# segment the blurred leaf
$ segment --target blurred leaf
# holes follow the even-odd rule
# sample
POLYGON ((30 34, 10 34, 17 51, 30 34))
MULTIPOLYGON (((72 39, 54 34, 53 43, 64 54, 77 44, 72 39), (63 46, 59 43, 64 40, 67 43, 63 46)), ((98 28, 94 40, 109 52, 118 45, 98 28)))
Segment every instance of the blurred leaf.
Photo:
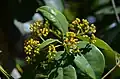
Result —
POLYGON ((59 42, 59 40, 55 39, 48 39, 42 43, 41 44, 39 48, 41 49, 50 44, 54 42, 59 42))
POLYGON ((62 56, 61 55, 65 52, 63 51, 59 51, 56 53, 55 60, 58 60, 62 58, 62 56))
POLYGON ((58 74, 56 78, 52 78, 55 79, 64 79, 63 74, 63 68, 61 67, 59 67, 57 71, 58 74))
POLYGON ((55 8, 60 11, 63 12, 64 8, 63 5, 62 0, 44 0, 46 6, 49 6, 55 8))
POLYGON ((40 74, 36 74, 35 79, 46 78, 47 78, 47 75, 40 74))
POLYGON ((99 6, 100 5, 106 4, 111 1, 109 0, 97 0, 99 6))
POLYGON ((91 78, 96 79, 95 73, 94 72, 91 66, 85 57, 81 54, 81 56, 77 55, 74 60, 75 65, 83 72, 91 77, 91 78))
POLYGON ((17 64, 18 64, 23 67, 24 65, 25 67, 25 61, 18 58, 15 59, 16 63, 17 64))
POLYGON ((57 68, 53 68, 55 69, 52 69, 50 73, 48 75, 48 79, 53 79, 53 78, 57 73, 56 72, 57 68))
MULTIPOLYGON (((104 56, 100 50, 95 46, 93 44, 89 44, 91 45, 90 48, 93 48, 88 52, 84 55, 84 56, 88 62, 91 66, 94 72, 95 72, 96 78, 97 79, 101 78, 102 75, 104 71, 105 65, 105 61, 104 56)), ((81 48, 85 48, 85 46, 89 43, 85 41, 81 41, 77 46, 79 46, 81 48)))
POLYGON ((19 64, 16 64, 16 66, 17 70, 21 73, 23 73, 23 70, 19 64))
POLYGON ((50 73, 49 79, 77 79, 77 77, 75 69, 72 65, 70 65, 64 68, 60 67, 58 69, 56 68, 52 70, 50 73), (56 69, 57 69, 57 73, 56 70, 56 69), (56 77, 56 75, 57 75, 57 76, 56 77))
POLYGON ((110 50, 102 50, 103 53, 105 57, 106 65, 107 68, 110 69, 116 64, 115 56, 115 52, 110 50))
POLYGON ((68 22, 64 15, 59 11, 54 8, 47 6, 43 6, 39 8, 35 11, 40 11, 43 15, 45 17, 53 23, 53 25, 55 25, 59 30, 63 32, 64 35, 68 30, 68 22))
POLYGON ((111 1, 109 0, 94 0, 93 7, 95 8, 109 3, 111 1))
POLYGON ((75 19, 75 15, 71 10, 66 8, 64 11, 64 14, 69 21, 73 21, 75 19))
POLYGON ((65 67, 63 71, 64 71, 63 75, 64 73, 64 78, 62 79, 77 79, 76 71, 74 67, 72 65, 68 65, 70 66, 65 67))
POLYGON ((120 67, 116 67, 116 68, 111 74, 111 79, 119 79, 120 77, 120 67))
MULTIPOLYGON (((109 6, 105 7, 101 9, 94 13, 97 15, 100 14, 104 14, 108 15, 109 14, 115 14, 114 10, 112 6, 109 6)), ((120 7, 117 7, 116 9, 117 13, 120 13, 120 7)))

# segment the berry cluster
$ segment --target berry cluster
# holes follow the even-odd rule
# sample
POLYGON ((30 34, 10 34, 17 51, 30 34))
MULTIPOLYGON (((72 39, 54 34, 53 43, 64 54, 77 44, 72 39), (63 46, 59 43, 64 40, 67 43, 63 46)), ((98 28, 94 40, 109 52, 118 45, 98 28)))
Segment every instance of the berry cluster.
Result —
POLYGON ((94 33, 96 32, 96 26, 95 28, 94 24, 89 24, 89 22, 88 21, 84 19, 80 20, 81 19, 75 18, 77 19, 73 21, 72 24, 71 23, 69 27, 71 31, 72 30, 75 34, 76 32, 76 35, 79 35, 84 37, 88 37, 90 40, 90 42, 95 43, 96 42, 94 33))
POLYGON ((45 21, 44 25, 43 22, 39 21, 34 22, 36 23, 30 25, 30 29, 33 34, 40 36, 47 36, 49 32, 49 30, 47 29, 49 29, 48 26, 49 28, 49 24, 48 21, 45 21))
POLYGON ((52 43, 49 47, 47 58, 48 58, 48 61, 51 61, 56 55, 56 51, 57 53, 56 48, 52 43))
POLYGON ((37 54, 39 54, 40 49, 39 48, 40 44, 39 41, 35 40, 31 38, 31 39, 25 41, 24 46, 24 50, 27 56, 26 59, 26 61, 30 63, 34 58, 36 55, 37 54))

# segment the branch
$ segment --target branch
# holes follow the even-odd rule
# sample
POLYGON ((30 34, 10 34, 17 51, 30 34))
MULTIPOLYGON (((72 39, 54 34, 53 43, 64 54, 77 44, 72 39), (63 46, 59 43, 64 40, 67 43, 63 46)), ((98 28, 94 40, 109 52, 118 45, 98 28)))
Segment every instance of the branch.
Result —
POLYGON ((105 77, 107 77, 117 66, 116 64, 108 73, 104 75, 101 79, 105 79, 105 77))
POLYGON ((120 19, 116 9, 116 6, 114 0, 110 0, 112 1, 112 5, 116 16, 117 22, 120 23, 120 19))

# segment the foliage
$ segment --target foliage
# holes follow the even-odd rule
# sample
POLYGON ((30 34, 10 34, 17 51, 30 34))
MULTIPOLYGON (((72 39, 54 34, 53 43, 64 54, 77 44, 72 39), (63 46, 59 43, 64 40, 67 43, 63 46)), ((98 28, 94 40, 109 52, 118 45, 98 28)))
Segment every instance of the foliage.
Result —
POLYGON ((96 47, 102 47, 103 49, 107 49, 108 47, 111 51, 111 48, 103 42, 101 41, 96 40, 96 38, 94 34, 96 31, 94 24, 90 24, 87 20, 83 19, 81 20, 77 18, 72 23, 68 25, 68 23, 63 14, 62 14, 57 10, 54 8, 46 6, 43 6, 39 8, 38 7, 37 11, 40 11, 43 15, 45 19, 44 22, 40 21, 38 21, 31 25, 31 29, 32 35, 29 39, 25 41, 25 48, 26 56, 27 54, 26 60, 29 64, 34 65, 33 69, 34 69, 35 76, 33 77, 38 78, 58 79, 76 79, 81 78, 81 77, 86 79, 87 78, 97 79, 101 78, 104 71, 105 65, 105 61, 104 56, 100 50, 96 47), (87 40, 89 42, 86 42, 86 38, 87 40), (81 39, 84 38, 85 38, 85 40, 81 39), (99 42, 101 43, 96 43, 99 42), (106 46, 103 45, 105 44, 106 46))
MULTIPOLYGON (((44 21, 37 21, 32 24, 31 23, 30 29, 33 35, 26 40, 25 40, 24 44, 24 48, 26 55, 26 60, 28 64, 26 69, 22 69, 25 71, 22 73, 22 79, 32 78, 39 79, 81 79, 79 78, 86 79, 103 79, 108 75, 114 70, 118 70, 117 73, 119 73, 120 67, 120 54, 119 54, 110 47, 107 43, 100 39, 95 36, 96 28, 93 24, 89 23, 85 18, 81 20, 77 18, 73 21, 72 20, 77 16, 81 17, 84 13, 80 15, 79 12, 75 11, 75 7, 81 6, 79 3, 74 5, 73 3, 71 11, 69 9, 65 9, 64 12, 65 16, 60 12, 63 12, 63 7, 61 3, 61 0, 55 2, 54 5, 51 5, 52 2, 49 0, 44 0, 44 2, 49 6, 43 6, 37 9, 36 11, 41 13, 44 18, 44 21), (103 77, 104 69, 109 69, 110 71, 104 76, 103 77), (73 22, 69 24, 68 20, 73 22), (60 5, 56 5, 60 3, 60 5), (27 75, 29 74, 30 76, 27 75)), ((102 17, 106 15, 113 15, 115 10, 111 8, 114 8, 110 5, 110 0, 94 0, 93 3, 92 10, 90 10, 95 16, 102 15, 100 14, 104 15, 102 17)), ((118 6, 116 9, 119 14, 119 7, 118 6)), ((6 74, 7 73, 5 71, 1 71, 6 73, 3 75, 7 75, 6 74)), ((117 72, 113 73, 116 75, 120 76, 118 75, 120 74, 115 74, 117 72)), ((84 10, 87 11, 87 9, 84 10)), ((86 13, 85 16, 87 15, 86 13)))

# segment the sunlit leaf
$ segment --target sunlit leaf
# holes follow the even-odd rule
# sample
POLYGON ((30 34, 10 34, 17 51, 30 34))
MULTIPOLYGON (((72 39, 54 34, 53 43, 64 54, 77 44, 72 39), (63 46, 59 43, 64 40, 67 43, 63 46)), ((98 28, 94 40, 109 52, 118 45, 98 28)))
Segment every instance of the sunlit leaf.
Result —
POLYGON ((95 73, 94 72, 91 66, 85 57, 81 54, 81 56, 77 55, 74 60, 75 65, 83 72, 90 76, 91 78, 96 79, 95 73))
POLYGON ((55 79, 64 79, 63 74, 63 68, 61 67, 60 66, 57 70, 58 75, 57 76, 56 78, 52 78, 55 79))
POLYGON ((43 6, 39 8, 35 11, 40 11, 43 15, 45 17, 52 22, 54 26, 56 26, 59 30, 63 32, 64 35, 68 30, 68 22, 64 15, 59 11, 57 9, 47 6, 43 6))
POLYGON ((42 43, 41 44, 39 48, 41 49, 50 44, 55 42, 59 42, 59 40, 55 39, 48 39, 42 43))
POLYGON ((77 79, 77 77, 75 69, 72 65, 70 65, 64 68, 64 70, 63 75, 64 73, 64 78, 62 79, 77 79))
MULTIPOLYGON (((106 67, 111 68, 114 66, 116 61, 115 60, 115 56, 116 52, 105 42, 102 40, 98 38, 95 38, 96 42, 94 43, 93 44, 99 48, 100 48, 105 58, 106 63, 106 67), (111 63, 112 63, 112 64, 111 65, 111 63)), ((89 39, 86 37, 79 36, 78 38, 85 41, 89 42, 89 39)))
POLYGON ((62 56, 61 55, 65 52, 63 51, 59 51, 56 53, 55 60, 58 60, 62 58, 62 56))
MULTIPOLYGON (((105 66, 105 62, 104 55, 102 53, 95 45, 91 44, 90 43, 90 48, 92 48, 89 52, 85 53, 84 56, 88 62, 95 73, 97 79, 101 78, 102 75, 104 71, 105 66)), ((85 46, 89 43, 85 41, 80 41, 80 43, 76 46, 79 46, 81 48, 85 48, 85 46)))

